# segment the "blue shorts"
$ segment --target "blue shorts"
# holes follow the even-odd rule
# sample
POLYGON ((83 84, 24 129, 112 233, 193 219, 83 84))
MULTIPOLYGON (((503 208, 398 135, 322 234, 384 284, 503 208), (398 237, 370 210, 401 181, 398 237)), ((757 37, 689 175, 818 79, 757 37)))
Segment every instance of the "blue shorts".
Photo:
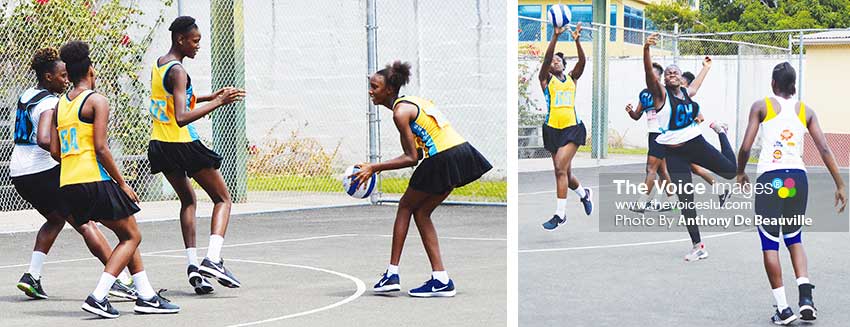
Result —
MULTIPOLYGON (((805 171, 797 169, 780 169, 763 173, 756 181, 760 184, 770 184, 774 191, 769 194, 762 193, 755 195, 755 213, 765 218, 790 218, 796 215, 804 215, 806 210, 808 191, 808 183, 805 171)), ((758 228, 763 251, 779 249, 780 231, 786 247, 801 242, 802 225, 761 224, 758 228)))

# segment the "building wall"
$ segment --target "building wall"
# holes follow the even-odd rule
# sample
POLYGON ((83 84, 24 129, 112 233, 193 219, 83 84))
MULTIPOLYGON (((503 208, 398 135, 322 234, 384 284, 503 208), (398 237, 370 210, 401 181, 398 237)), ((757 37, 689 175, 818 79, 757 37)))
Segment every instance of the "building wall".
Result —
POLYGON ((840 81, 850 74, 850 68, 847 64, 847 59, 850 55, 850 44, 842 45, 806 45, 807 60, 804 66, 803 77, 803 87, 804 101, 815 109, 824 132, 833 133, 850 133, 850 127, 847 123, 847 111, 845 97, 841 96, 847 89, 846 84, 840 81))

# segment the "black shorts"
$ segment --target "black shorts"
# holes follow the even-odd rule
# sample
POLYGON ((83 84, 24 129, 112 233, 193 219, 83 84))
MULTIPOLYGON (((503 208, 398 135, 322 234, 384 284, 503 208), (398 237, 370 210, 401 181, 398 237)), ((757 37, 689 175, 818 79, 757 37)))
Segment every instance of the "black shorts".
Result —
POLYGON ((648 133, 648 155, 661 159, 664 159, 666 156, 666 146, 660 144, 656 142, 656 138, 662 133, 648 133))
POLYGON ((77 224, 84 224, 91 220, 96 221, 123 219, 132 215, 141 210, 118 185, 111 180, 86 183, 66 185, 59 189, 60 196, 62 205, 61 210, 64 215, 71 215, 77 224))
POLYGON ((409 181, 409 187, 414 190, 431 194, 443 194, 455 188, 464 186, 478 179, 493 167, 470 143, 465 142, 456 146, 443 151, 423 160, 415 170, 409 181))
POLYGON ((586 144, 586 129, 584 124, 581 121, 579 124, 561 129, 554 128, 544 124, 543 127, 543 136, 544 148, 553 154, 557 152, 559 148, 563 147, 569 143, 573 143, 579 146, 586 144))
MULTIPOLYGON (((766 218, 791 218, 797 215, 805 215, 808 195, 808 182, 806 172, 798 169, 780 169, 765 172, 759 176, 756 183, 763 185, 770 185, 773 189, 772 193, 760 192, 755 193, 754 209, 756 214, 766 218)), ((788 246, 801 242, 802 225, 787 225, 763 224, 758 226, 763 251, 779 249, 780 240, 784 238, 784 243, 788 246)))
POLYGON ((33 206, 38 211, 44 213, 49 213, 58 209, 60 205, 59 200, 59 180, 61 168, 58 164, 51 169, 36 173, 21 176, 11 177, 11 181, 19 195, 33 206))
POLYGON ((184 143, 166 142, 151 140, 149 143, 148 156, 151 174, 155 174, 161 172, 166 175, 177 173, 183 174, 190 177, 195 173, 203 169, 210 168, 219 169, 223 158, 218 154, 204 146, 200 141, 196 141, 184 143))

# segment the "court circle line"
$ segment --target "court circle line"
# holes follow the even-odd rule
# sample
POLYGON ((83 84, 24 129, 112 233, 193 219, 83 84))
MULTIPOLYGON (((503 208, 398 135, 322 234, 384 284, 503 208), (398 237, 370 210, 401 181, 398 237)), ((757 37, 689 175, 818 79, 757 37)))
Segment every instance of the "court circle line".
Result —
MULTIPOLYGON (((366 287, 364 282, 358 278, 347 274, 327 269, 303 265, 291 264, 251 260, 228 258, 228 262, 238 262, 294 268, 310 270, 321 272, 345 278, 355 283, 357 289, 355 293, 344 299, 325 306, 305 311, 267 319, 230 325, 227 327, 238 327, 255 325, 282 320, 299 317, 331 309, 351 302, 363 295, 366 291, 366 287)), ((182 258, 185 256, 153 254, 141 254, 145 256, 159 257, 182 258)))

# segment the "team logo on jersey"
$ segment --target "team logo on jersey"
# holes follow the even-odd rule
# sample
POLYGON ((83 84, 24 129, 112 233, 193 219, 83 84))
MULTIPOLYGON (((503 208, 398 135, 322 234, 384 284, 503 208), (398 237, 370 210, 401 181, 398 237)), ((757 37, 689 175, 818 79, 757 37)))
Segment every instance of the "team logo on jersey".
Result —
POLYGON ((777 160, 782 158, 782 151, 777 149, 777 150, 774 151, 773 154, 774 159, 778 159, 777 160))
POLYGON ((781 139, 784 141, 790 140, 794 135, 790 130, 786 129, 785 131, 784 129, 780 135, 781 139))
POLYGON ((774 147, 780 148, 778 147, 783 147, 783 146, 782 142, 778 141, 776 141, 774 145, 774 147))
POLYGON ((787 141, 787 145, 791 147, 797 146, 796 145, 796 143, 794 142, 789 141, 788 143, 787 141))
POLYGON ((777 195, 781 198, 793 198, 797 193, 795 180, 792 178, 780 179, 782 178, 774 178, 771 182, 772 187, 777 190, 777 195))

